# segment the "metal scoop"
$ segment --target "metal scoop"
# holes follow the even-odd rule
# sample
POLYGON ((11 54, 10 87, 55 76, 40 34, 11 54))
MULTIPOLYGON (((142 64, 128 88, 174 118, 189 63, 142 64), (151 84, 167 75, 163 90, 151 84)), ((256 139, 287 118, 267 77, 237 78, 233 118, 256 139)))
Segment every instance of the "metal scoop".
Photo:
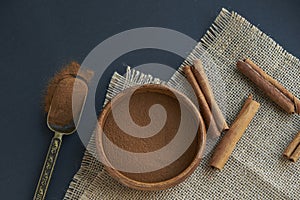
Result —
POLYGON ((34 196, 33 200, 41 200, 45 199, 46 194, 59 151, 61 146, 62 140, 62 135, 69 135, 75 132, 81 116, 85 103, 88 90, 87 84, 83 81, 77 78, 72 77, 68 77, 60 81, 53 95, 50 108, 47 117, 47 124, 50 130, 51 130, 55 133, 52 139, 40 177, 34 196), (71 101, 73 97, 75 101, 71 101))

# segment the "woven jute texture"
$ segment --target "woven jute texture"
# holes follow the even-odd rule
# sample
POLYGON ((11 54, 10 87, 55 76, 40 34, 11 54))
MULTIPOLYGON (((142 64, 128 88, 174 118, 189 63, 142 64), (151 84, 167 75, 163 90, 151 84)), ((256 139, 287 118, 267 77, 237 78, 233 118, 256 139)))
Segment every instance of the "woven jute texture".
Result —
MULTIPOLYGON (((196 58, 201 59, 207 74, 217 101, 229 124, 235 119, 249 93, 254 94, 254 99, 261 103, 261 107, 233 152, 223 171, 214 170, 207 165, 216 142, 208 141, 205 155, 201 163, 194 173, 184 182, 168 190, 153 192, 146 192, 134 190, 123 186, 110 177, 99 162, 94 158, 95 146, 93 135, 90 141, 83 159, 81 168, 74 177, 65 196, 65 199, 300 199, 300 162, 292 163, 281 157, 283 151, 300 129, 300 119, 298 115, 288 115, 253 85, 247 78, 236 70, 236 61, 247 57, 251 59, 270 75, 276 79, 296 96, 300 98, 300 61, 287 52, 270 38, 235 12, 229 12, 223 9, 211 27, 179 69, 166 84, 184 93, 195 102, 195 98, 183 79, 181 67, 192 62, 196 58)), ((123 76, 115 73, 109 86, 105 103, 122 90, 133 85, 149 83, 161 83, 160 80, 128 68, 127 73, 123 76)))

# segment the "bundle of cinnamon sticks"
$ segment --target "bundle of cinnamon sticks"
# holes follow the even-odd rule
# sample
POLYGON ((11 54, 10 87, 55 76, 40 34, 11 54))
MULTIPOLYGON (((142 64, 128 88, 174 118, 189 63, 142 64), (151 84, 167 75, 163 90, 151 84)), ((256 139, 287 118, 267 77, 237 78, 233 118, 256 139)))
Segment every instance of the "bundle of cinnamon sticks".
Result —
POLYGON ((237 118, 233 124, 230 129, 229 128, 221 111, 217 104, 212 91, 207 77, 205 73, 204 69, 200 60, 195 60, 193 66, 186 66, 182 68, 184 72, 195 93, 198 100, 200 113, 203 117, 206 124, 206 128, 210 127, 210 132, 207 133, 216 136, 220 136, 221 131, 230 130, 223 137, 220 143, 216 148, 215 152, 211 158, 210 165, 218 169, 222 169, 230 156, 236 145, 242 136, 250 122, 259 108, 259 103, 253 100, 252 99, 252 95, 250 95, 237 118))
POLYGON ((251 93, 245 102, 240 112, 228 131, 223 137, 220 142, 217 146, 210 160, 210 166, 211 166, 218 169, 222 169, 229 158, 239 140, 240 140, 254 116, 257 112, 260 106, 259 102, 253 101, 253 97, 251 93))
POLYGON ((239 61, 237 62, 237 66, 238 70, 239 70, 252 81, 256 84, 256 86, 262 90, 265 94, 289 114, 295 113, 300 114, 300 100, 298 99, 290 92, 285 88, 277 81, 267 74, 265 72, 249 59, 245 59, 244 61, 239 61))
MULTIPOLYGON (((229 158, 235 147, 260 107, 259 103, 253 100, 253 96, 251 93, 249 96, 237 117, 229 129, 225 119, 219 107, 216 102, 207 77, 205 73, 204 69, 200 60, 195 60, 193 66, 184 66, 183 70, 196 95, 199 105, 200 112, 204 119, 207 130, 209 126, 210 132, 207 133, 215 137, 220 136, 222 131, 228 131, 222 138, 220 142, 217 146, 210 160, 210 165, 215 168, 222 169, 229 158)), ((267 74, 249 59, 245 59, 245 60, 237 62, 237 69, 241 72, 257 85, 264 93, 289 114, 295 113, 300 114, 300 100, 297 98, 277 81, 267 74)), ((297 161, 300 156, 300 131, 285 151, 283 155, 293 162, 297 161)))
POLYGON ((290 160, 294 162, 295 162, 299 159, 300 155, 300 130, 299 132, 292 141, 286 149, 283 154, 283 156, 284 156, 290 160))
MULTIPOLYGON (((238 70, 246 76, 272 100, 284 110, 289 114, 295 113, 300 114, 300 100, 297 98, 283 86, 277 81, 267 74, 259 67, 253 62, 249 59, 245 59, 245 60, 237 62, 237 66, 238 70)), ((299 132, 284 152, 283 155, 293 162, 295 162, 299 159, 300 155, 300 132, 299 132)))
POLYGON ((193 66, 184 66, 183 69, 184 72, 196 95, 199 104, 199 108, 200 112, 204 119, 206 127, 208 131, 208 134, 214 137, 218 137, 222 131, 227 130, 229 128, 223 115, 215 99, 207 77, 204 70, 201 60, 195 60, 193 66))

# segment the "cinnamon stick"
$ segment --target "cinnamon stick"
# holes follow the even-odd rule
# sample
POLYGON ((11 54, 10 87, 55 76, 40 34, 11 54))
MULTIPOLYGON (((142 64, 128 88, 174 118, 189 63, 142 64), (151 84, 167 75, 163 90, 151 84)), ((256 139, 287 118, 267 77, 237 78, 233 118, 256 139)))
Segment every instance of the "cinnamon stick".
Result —
POLYGON ((214 119, 219 130, 221 131, 228 130, 229 128, 223 115, 214 97, 214 95, 210 86, 209 81, 207 77, 201 61, 202 60, 196 59, 198 60, 194 60, 194 66, 191 67, 193 73, 203 93, 212 113, 214 119))
POLYGON ((220 132, 217 127, 216 123, 211 112, 210 108, 200 87, 198 84, 196 79, 192 71, 190 66, 184 66, 183 69, 184 72, 196 95, 198 101, 199 107, 200 112, 203 117, 206 126, 207 132, 209 135, 210 133, 212 137, 216 137, 220 136, 220 132))
POLYGON ((283 154, 283 156, 294 162, 295 162, 299 159, 300 155, 300 130, 299 132, 292 141, 289 145, 285 150, 283 154))
POLYGON ((260 104, 252 99, 252 95, 250 95, 245 102, 245 103, 241 110, 236 119, 228 131, 221 140, 219 144, 217 146, 210 160, 210 166, 211 166, 220 170, 223 169, 224 166, 229 158, 235 147, 238 142, 247 128, 257 111, 258 111, 260 104))
POLYGON ((265 94, 289 114, 295 113, 300 114, 300 100, 298 99, 277 81, 267 74, 260 68, 249 59, 245 59, 244 61, 238 61, 237 64, 237 68, 246 76, 257 85, 257 87, 261 89, 265 94))

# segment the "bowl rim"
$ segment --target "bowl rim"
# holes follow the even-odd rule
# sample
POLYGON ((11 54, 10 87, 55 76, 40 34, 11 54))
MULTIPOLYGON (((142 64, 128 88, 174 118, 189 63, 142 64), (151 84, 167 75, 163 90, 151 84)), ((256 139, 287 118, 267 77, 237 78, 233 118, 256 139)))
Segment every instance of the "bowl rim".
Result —
MULTIPOLYGON (((158 190, 163 190, 174 186, 184 181, 187 177, 193 173, 198 166, 203 156, 206 144, 206 130, 204 122, 202 117, 199 111, 191 100, 186 96, 182 93, 174 89, 164 85, 160 84, 145 84, 131 87, 126 89, 122 91, 113 98, 118 100, 124 96, 128 92, 136 89, 141 90, 145 90, 141 92, 158 92, 162 94, 166 94, 170 97, 175 98, 169 94, 177 95, 175 96, 184 99, 185 104, 193 114, 199 120, 199 124, 197 134, 197 152, 192 161, 187 168, 185 168, 182 172, 171 178, 163 181, 157 182, 143 182, 132 179, 126 176, 119 171, 113 168, 112 166, 104 165, 104 169, 115 179, 122 184, 131 188, 139 190, 153 191, 158 190)), ((111 99, 103 108, 100 115, 98 119, 98 126, 102 128, 96 128, 95 133, 95 139, 97 156, 99 156, 104 159, 106 163, 110 164, 104 152, 105 152, 102 144, 102 136, 103 132, 102 129, 107 117, 111 110, 111 99)))

